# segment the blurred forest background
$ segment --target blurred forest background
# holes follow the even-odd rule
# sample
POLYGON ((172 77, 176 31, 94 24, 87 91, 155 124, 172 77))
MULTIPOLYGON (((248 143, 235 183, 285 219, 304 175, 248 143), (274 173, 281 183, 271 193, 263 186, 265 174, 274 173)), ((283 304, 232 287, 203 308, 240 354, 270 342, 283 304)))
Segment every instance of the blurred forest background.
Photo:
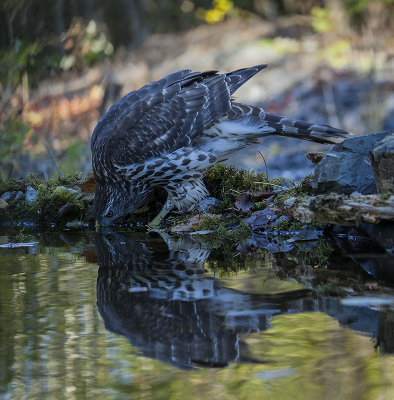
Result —
MULTIPOLYGON (((263 106, 269 111, 312 121, 327 123, 359 134, 394 128, 394 0, 166 0, 2 0, 0 9, 0 177, 18 177, 34 173, 44 178, 77 170, 86 173, 90 167, 90 136, 99 117, 120 97, 150 81, 182 68, 230 70, 266 62, 269 67, 236 93, 239 100, 263 106)), ((235 157, 234 164, 248 168, 265 169, 259 150, 267 157, 270 172, 297 178, 296 170, 303 174, 302 166, 309 162, 298 155, 307 150, 316 149, 315 145, 294 143, 269 138, 259 147, 244 151, 235 157)))

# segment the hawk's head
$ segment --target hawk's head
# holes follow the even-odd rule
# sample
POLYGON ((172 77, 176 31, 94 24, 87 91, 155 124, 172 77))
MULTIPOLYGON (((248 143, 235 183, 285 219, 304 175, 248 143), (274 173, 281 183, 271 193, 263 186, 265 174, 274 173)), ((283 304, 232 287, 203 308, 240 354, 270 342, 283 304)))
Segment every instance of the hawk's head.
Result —
POLYGON ((114 184, 106 183, 97 183, 95 192, 94 207, 93 213, 97 225, 102 226, 109 226, 136 210, 146 199, 150 191, 148 187, 144 185, 130 186, 128 189, 120 188, 114 184))

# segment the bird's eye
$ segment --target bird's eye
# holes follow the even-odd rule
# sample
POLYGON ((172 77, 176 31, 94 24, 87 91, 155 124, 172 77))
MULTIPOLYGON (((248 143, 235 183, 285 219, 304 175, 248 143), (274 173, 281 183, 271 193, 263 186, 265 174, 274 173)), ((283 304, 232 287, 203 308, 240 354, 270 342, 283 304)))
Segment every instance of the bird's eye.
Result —
POLYGON ((106 215, 106 217, 112 217, 113 216, 113 212, 111 211, 109 211, 106 215))

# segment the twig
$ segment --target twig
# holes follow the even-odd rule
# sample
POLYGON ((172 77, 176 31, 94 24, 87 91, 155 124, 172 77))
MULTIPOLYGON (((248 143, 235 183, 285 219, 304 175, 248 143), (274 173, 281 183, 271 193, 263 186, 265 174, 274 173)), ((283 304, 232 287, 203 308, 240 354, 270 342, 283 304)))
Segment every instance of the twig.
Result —
MULTIPOLYGON (((287 187, 275 184, 268 182, 254 182, 254 184, 268 185, 271 186, 277 187, 283 189, 290 189, 287 187)), ((291 182, 294 186, 295 186, 293 182, 291 182)))
POLYGON ((241 192, 234 189, 230 189, 230 191, 232 191, 240 195, 241 193, 241 192))
POLYGON ((265 165, 266 171, 266 175, 267 179, 269 179, 268 174, 268 169, 266 161, 262 153, 258 150, 258 152, 261 156, 263 159, 265 165))
POLYGON ((52 151, 47 143, 44 143, 44 145, 46 149, 50 159, 54 167, 57 171, 59 175, 59 177, 62 177, 62 173, 57 163, 54 155, 52 151))

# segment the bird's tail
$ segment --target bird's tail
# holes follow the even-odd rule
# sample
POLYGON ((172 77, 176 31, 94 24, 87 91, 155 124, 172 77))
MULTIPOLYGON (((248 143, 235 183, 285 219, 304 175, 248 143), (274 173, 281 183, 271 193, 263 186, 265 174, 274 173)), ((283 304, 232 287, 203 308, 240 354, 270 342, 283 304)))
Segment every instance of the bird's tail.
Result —
POLYGON ((270 135, 277 135, 297 138, 320 143, 335 143, 341 141, 349 135, 349 132, 323 124, 311 123, 269 113, 262 109, 237 103, 233 103, 232 111, 230 117, 226 122, 238 125, 238 130, 245 131, 245 140, 252 141, 260 137, 270 135))

